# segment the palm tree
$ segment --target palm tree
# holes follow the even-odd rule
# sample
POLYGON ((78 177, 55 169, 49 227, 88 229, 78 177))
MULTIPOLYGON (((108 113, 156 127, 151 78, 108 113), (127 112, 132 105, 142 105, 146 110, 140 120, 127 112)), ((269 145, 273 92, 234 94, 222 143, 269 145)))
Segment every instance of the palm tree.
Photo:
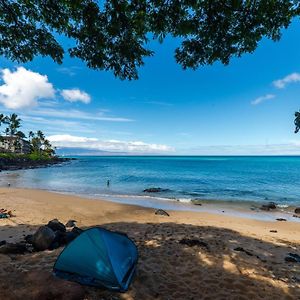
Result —
POLYGON ((8 117, 4 115, 1 113, 0 116, 0 126, 3 124, 7 124, 8 122, 8 117))
POLYGON ((13 148, 18 149, 21 147, 20 140, 21 139, 25 138, 25 134, 21 131, 17 130, 21 127, 21 120, 18 116, 18 115, 14 113, 7 117, 5 117, 5 121, 4 121, 8 126, 5 130, 5 134, 8 136, 12 137, 16 137, 16 139, 10 139, 9 142, 9 147, 13 152, 13 148))
POLYGON ((2 123, 5 123, 6 119, 6 115, 5 117, 1 112, 0 117, 0 127, 2 123))
MULTIPOLYGON (((4 125, 7 121, 7 117, 5 116, 1 113, 0 116, 0 127, 3 123, 4 125)), ((0 141, 2 141, 2 137, 0 134, 0 141)))
POLYGON ((51 144, 49 140, 45 139, 44 138, 43 147, 44 149, 43 150, 46 155, 50 157, 55 154, 55 153, 54 149, 53 149, 51 144))
POLYGON ((29 131, 28 135, 29 139, 33 138, 35 135, 33 131, 29 131))
POLYGON ((17 131, 16 134, 16 136, 20 138, 21 139, 22 139, 26 138, 25 134, 21 131, 17 131))
POLYGON ((21 126, 21 120, 18 116, 18 115, 14 113, 7 117, 7 122, 9 130, 9 135, 12 136, 16 135, 16 134, 18 130, 21 126))
POLYGON ((44 142, 45 138, 45 137, 44 133, 40 130, 38 130, 36 134, 38 138, 39 138, 41 142, 44 142))

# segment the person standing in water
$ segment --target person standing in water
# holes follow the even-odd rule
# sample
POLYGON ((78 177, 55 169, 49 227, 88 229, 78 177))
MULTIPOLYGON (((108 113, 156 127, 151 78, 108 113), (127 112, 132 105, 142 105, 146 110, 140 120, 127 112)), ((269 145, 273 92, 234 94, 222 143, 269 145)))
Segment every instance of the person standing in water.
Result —
POLYGON ((110 184, 110 180, 107 180, 107 186, 109 189, 110 184))

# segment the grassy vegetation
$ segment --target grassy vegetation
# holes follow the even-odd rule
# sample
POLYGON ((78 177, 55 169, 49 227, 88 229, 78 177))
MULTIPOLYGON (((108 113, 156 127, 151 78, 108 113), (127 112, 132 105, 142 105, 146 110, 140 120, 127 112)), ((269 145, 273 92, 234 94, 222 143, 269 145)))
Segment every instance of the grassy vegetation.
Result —
POLYGON ((33 153, 28 154, 24 154, 6 153, 0 153, 0 159, 3 158, 12 160, 19 159, 25 159, 33 161, 43 160, 47 160, 51 161, 53 158, 57 158, 54 156, 55 157, 50 157, 47 155, 33 152, 33 153))

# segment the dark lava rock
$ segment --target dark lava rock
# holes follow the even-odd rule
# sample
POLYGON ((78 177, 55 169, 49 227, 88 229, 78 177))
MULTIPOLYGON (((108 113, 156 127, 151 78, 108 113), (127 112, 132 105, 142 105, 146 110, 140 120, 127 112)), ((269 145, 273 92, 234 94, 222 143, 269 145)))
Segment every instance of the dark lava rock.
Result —
POLYGON ((208 244, 205 242, 201 240, 193 239, 187 239, 185 238, 181 240, 180 239, 179 243, 182 244, 186 245, 190 247, 198 246, 207 248, 208 250, 208 244))
POLYGON ((71 161, 74 159, 57 157, 56 156, 49 159, 42 159, 34 160, 24 157, 1 157, 0 160, 0 170, 13 170, 26 169, 30 169, 44 167, 48 167, 52 165, 59 164, 71 161))
POLYGON ((289 256, 285 257, 285 261, 288 262, 293 262, 300 263, 300 255, 293 253, 288 253, 288 255, 289 256))
POLYGON ((76 238, 79 234, 75 234, 77 233, 70 231, 72 232, 67 232, 65 236, 65 243, 68 244, 76 238))
POLYGON ((156 216, 157 215, 170 216, 167 212, 161 209, 159 209, 155 211, 156 216))
POLYGON ((288 221, 284 218, 278 218, 275 220, 280 221, 288 221))
POLYGON ((0 240, 0 246, 5 245, 6 244, 6 240, 2 240, 1 242, 0 240))
POLYGON ((295 208, 295 211, 294 211, 296 214, 300 214, 300 207, 295 208))
POLYGON ((270 211, 268 210, 276 209, 276 204, 273 202, 269 202, 268 204, 263 204, 260 208, 261 210, 270 211))
POLYGON ((253 256, 253 254, 247 250, 246 250, 242 247, 238 247, 233 250, 235 251, 244 252, 245 253, 249 256, 253 256))
POLYGON ((76 226, 76 222, 78 221, 75 220, 69 220, 65 225, 65 227, 69 228, 74 227, 76 226))
POLYGON ((56 231, 55 233, 55 237, 50 246, 49 247, 50 250, 56 249, 66 244, 66 232, 56 231))
POLYGON ((58 221, 58 219, 54 219, 48 222, 47 227, 51 228, 54 232, 56 231, 65 232, 66 232, 66 228, 65 225, 58 221))
POLYGON ((144 190, 143 192, 152 193, 165 192, 169 190, 167 189, 159 188, 159 187, 157 188, 154 187, 145 189, 144 190))
POLYGON ((270 230, 271 233, 277 233, 277 230, 270 230))
POLYGON ((31 234, 27 235, 26 235, 24 239, 27 243, 32 244, 33 242, 33 235, 31 234))
POLYGON ((48 249, 54 240, 56 236, 54 231, 50 228, 47 226, 41 226, 33 236, 32 239, 32 244, 35 249, 39 251, 42 251, 48 249))
POLYGON ((80 228, 75 226, 71 231, 72 233, 76 234, 76 236, 80 235, 84 230, 80 229, 80 228))
POLYGON ((300 215, 294 214, 293 217, 298 218, 300 218, 300 215))
POLYGON ((6 243, 0 247, 0 253, 3 254, 24 254, 27 250, 26 245, 22 243, 6 243))

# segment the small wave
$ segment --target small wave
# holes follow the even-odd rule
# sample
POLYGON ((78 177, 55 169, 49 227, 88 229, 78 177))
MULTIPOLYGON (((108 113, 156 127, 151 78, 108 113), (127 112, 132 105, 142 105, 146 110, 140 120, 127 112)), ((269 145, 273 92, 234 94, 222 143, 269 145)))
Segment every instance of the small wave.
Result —
POLYGON ((290 206, 286 204, 277 204, 276 206, 279 208, 287 208, 290 206))
POLYGON ((175 198, 161 197, 145 195, 138 195, 114 194, 94 194, 94 196, 98 197, 115 198, 124 198, 141 199, 151 199, 156 200, 169 201, 173 201, 177 199, 175 198))
POLYGON ((194 199, 190 198, 175 198, 174 200, 185 203, 189 203, 194 199))

